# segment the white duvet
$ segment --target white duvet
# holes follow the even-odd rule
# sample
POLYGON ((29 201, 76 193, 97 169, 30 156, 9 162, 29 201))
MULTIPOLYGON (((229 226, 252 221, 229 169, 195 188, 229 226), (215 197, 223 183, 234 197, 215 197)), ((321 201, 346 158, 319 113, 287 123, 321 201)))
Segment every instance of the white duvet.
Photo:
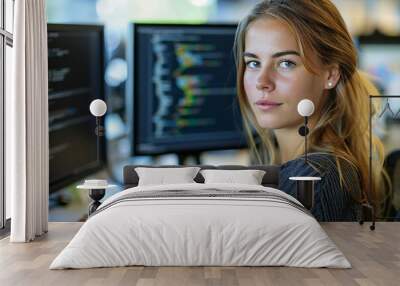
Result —
POLYGON ((135 187, 116 194, 108 199, 100 206, 103 210, 89 218, 72 240, 50 265, 50 269, 103 267, 135 265, 158 266, 271 266, 316 267, 347 268, 352 266, 312 216, 288 204, 255 198, 216 198, 210 197, 158 198, 122 201, 115 204, 110 204, 119 198, 132 192, 179 190, 203 190, 207 188, 229 189, 238 191, 243 189, 268 191, 299 204, 295 199, 279 190, 262 186, 230 184, 193 184, 135 187))

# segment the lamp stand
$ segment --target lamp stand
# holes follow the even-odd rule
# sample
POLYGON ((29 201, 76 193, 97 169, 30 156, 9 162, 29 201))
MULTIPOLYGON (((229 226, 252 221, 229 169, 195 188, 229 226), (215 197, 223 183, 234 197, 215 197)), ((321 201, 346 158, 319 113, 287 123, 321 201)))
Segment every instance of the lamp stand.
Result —
POLYGON ((309 210, 313 209, 314 203, 314 181, 310 180, 298 180, 296 185, 296 196, 299 201, 309 210))
POLYGON ((307 155, 307 136, 309 132, 308 125, 307 127, 308 123, 308 116, 306 116, 304 117, 305 123, 305 151, 304 149, 305 157, 305 162, 306 166, 308 164, 307 155))
POLYGON ((308 164, 308 154, 307 149, 308 151, 307 144, 307 136, 309 132, 308 123, 308 116, 304 116, 304 125, 301 126, 298 131, 299 135, 305 137, 304 153, 305 155, 304 160, 305 164, 308 164))
POLYGON ((97 137, 97 162, 99 165, 100 161, 100 136, 103 136, 104 134, 104 129, 101 125, 100 117, 96 116, 96 126, 95 133, 97 137))
POLYGON ((101 204, 100 200, 104 197, 105 193, 105 189, 90 189, 89 192, 89 196, 93 201, 90 203, 88 211, 89 215, 89 216, 97 210, 97 209, 101 204))

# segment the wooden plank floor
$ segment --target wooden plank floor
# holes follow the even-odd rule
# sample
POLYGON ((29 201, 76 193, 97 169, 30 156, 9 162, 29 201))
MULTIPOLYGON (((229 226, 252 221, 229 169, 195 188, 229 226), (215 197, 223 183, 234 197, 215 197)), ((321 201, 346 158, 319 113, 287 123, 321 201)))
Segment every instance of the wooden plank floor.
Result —
POLYGON ((353 268, 348 270, 338 269, 313 269, 282 267, 129 267, 74 270, 49 270, 48 267, 57 254, 63 249, 83 223, 50 223, 48 234, 31 243, 9 243, 8 237, 0 241, 0 286, 35 285, 66 285, 70 286, 81 285, 125 285, 148 286, 212 285, 241 286, 282 285, 378 285, 386 286, 400 285, 400 222, 395 222, 377 223, 377 229, 373 232, 368 229, 369 224, 360 226, 356 223, 327 223, 321 224, 352 264, 353 268))

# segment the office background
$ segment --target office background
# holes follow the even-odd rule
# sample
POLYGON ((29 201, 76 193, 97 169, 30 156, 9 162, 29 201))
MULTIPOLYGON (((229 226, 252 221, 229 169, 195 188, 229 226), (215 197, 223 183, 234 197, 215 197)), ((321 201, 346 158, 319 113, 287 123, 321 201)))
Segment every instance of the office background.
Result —
MULTIPOLYGON (((128 63, 126 57, 127 42, 129 22, 196 23, 235 23, 240 20, 257 1, 253 0, 167 0, 161 1, 151 0, 147 1, 133 0, 55 0, 47 0, 48 23, 57 23, 104 24, 105 54, 105 95, 109 107, 108 116, 109 121, 107 126, 108 138, 112 140, 116 139, 120 145, 117 149, 121 151, 130 147, 123 139, 126 135, 125 91, 128 74, 128 63)), ((376 30, 388 36, 400 36, 400 0, 335 0, 334 2, 342 14, 356 42, 359 35, 372 35, 376 30)), ((360 52, 360 66, 386 80, 382 85, 386 94, 395 94, 399 92, 400 88, 397 77, 400 73, 400 67, 392 62, 399 57, 396 49, 397 45, 383 43, 379 45, 370 45, 360 52)), ((114 160, 119 154, 115 154, 109 159, 114 160)))
MULTIPOLYGON (((117 182, 121 181, 122 168, 126 163, 167 164, 183 163, 173 154, 165 154, 158 156, 146 156, 136 155, 132 157, 134 145, 131 137, 132 127, 130 106, 126 99, 129 84, 129 55, 132 49, 129 45, 130 32, 128 24, 132 22, 147 23, 163 23, 202 24, 217 23, 236 24, 257 1, 253 0, 186 0, 144 1, 122 0, 54 1, 48 0, 47 5, 48 23, 104 24, 104 40, 105 44, 104 75, 105 85, 104 96, 109 108, 105 121, 107 147, 106 158, 108 167, 105 176, 117 182)), ((400 64, 396 64, 400 58, 400 1, 392 0, 338 0, 334 2, 340 10, 359 49, 359 67, 378 77, 376 82, 383 94, 400 94, 400 64)), ((374 128, 375 133, 384 141, 387 155, 400 147, 399 128, 395 115, 400 106, 400 99, 390 99, 390 105, 395 114, 383 114, 374 128)), ((231 149, 201 153, 201 162, 208 164, 249 164, 250 160, 248 152, 244 149, 231 149)), ((56 195, 56 204, 64 200, 68 203, 74 200, 70 197, 78 195, 71 189, 67 192, 60 192, 56 195), (62 197, 57 196, 64 193, 62 197)), ((86 205, 85 198, 81 192, 79 199, 86 205)), ((196 163, 193 157, 185 163, 196 163)), ((102 176, 98 172, 95 176, 102 176)), ((140 82, 147 79, 141 78, 140 82)), ((54 220, 60 219, 55 216, 54 220)))
MULTIPOLYGON (((133 156, 126 95, 129 84, 128 62, 129 22, 150 23, 182 23, 201 24, 218 23, 233 24, 240 20, 257 1, 251 0, 138 0, 46 0, 48 23, 64 24, 104 25, 104 64, 100 69, 104 78, 104 98, 109 106, 105 120, 106 134, 106 155, 107 168, 92 174, 93 177, 99 178, 103 177, 118 183, 122 178, 122 166, 128 163, 161 164, 174 164, 178 162, 177 156, 170 154, 155 156, 143 155, 133 156)), ((400 94, 400 21, 400 0, 335 0, 334 2, 341 12, 360 51, 359 66, 377 77, 376 82, 384 94, 400 94)), ((59 190, 56 186, 50 199, 50 220, 78 220, 86 210, 87 200, 86 194, 75 190, 76 182, 59 190), (64 203, 66 208, 59 208, 64 203)), ((375 127, 375 131, 385 143, 388 154, 400 147, 400 128, 396 119, 397 112, 400 108, 400 99, 391 99, 390 104, 394 112, 393 116, 384 114, 375 127)), ((202 163, 219 164, 248 164, 250 159, 246 149, 229 149, 201 153, 202 163)), ((195 163, 192 157, 186 163, 195 163)), ((10 197, 6 195, 7 203, 10 197)))

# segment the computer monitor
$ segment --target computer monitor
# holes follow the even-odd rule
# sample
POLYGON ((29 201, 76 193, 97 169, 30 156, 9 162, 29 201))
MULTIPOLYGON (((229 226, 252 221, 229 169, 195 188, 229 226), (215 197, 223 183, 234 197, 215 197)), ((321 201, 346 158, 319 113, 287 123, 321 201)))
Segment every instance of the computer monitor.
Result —
POLYGON ((370 74, 375 77, 375 82, 383 94, 391 95, 400 94, 400 36, 387 36, 375 31, 375 33, 371 35, 359 36, 356 42, 359 50, 359 67, 370 74))
POLYGON ((211 150, 241 148, 247 146, 236 94, 236 79, 233 46, 236 28, 236 24, 203 24, 199 25, 181 24, 139 24, 135 23, 130 25, 127 55, 129 66, 129 76, 127 92, 127 105, 130 122, 132 147, 134 155, 151 155, 167 153, 188 154, 197 154, 202 151, 211 150))
POLYGON ((104 55, 104 40, 103 27, 95 25, 82 25, 48 24, 48 76, 49 134, 49 166, 50 192, 53 192, 74 182, 103 167, 105 162, 105 139, 101 136, 100 147, 100 159, 97 161, 96 136, 95 131, 96 125, 95 118, 90 114, 89 107, 91 101, 97 98, 104 99, 103 61, 104 55))

